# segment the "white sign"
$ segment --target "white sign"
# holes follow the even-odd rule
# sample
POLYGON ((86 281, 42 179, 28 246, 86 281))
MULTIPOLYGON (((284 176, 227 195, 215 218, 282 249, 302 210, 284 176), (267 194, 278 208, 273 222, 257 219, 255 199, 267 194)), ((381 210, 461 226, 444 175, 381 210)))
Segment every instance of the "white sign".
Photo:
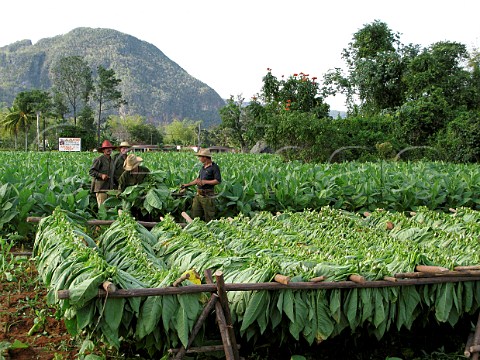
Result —
POLYGON ((81 151, 81 138, 59 138, 59 151, 70 152, 77 151, 81 151))

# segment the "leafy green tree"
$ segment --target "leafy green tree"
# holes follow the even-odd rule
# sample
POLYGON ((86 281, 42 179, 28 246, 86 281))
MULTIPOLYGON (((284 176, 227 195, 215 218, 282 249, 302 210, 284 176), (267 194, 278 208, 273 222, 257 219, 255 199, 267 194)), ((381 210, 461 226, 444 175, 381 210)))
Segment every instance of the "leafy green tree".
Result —
POLYGON ((18 93, 8 114, 4 118, 2 122, 3 126, 8 129, 16 135, 19 129, 23 129, 25 134, 25 150, 28 150, 28 133, 31 125, 36 118, 37 120, 37 139, 39 142, 39 128, 38 124, 39 120, 39 115, 41 111, 47 111, 51 105, 49 94, 47 92, 39 90, 34 90, 30 91, 26 91, 18 93))
POLYGON ((94 97, 97 103, 97 140, 99 145, 101 141, 101 135, 100 131, 101 127, 103 113, 113 109, 117 109, 127 103, 122 97, 122 93, 118 90, 121 80, 116 77, 113 69, 106 69, 102 66, 98 66, 97 70, 98 76, 95 86, 94 97))
POLYGON ((198 122, 194 122, 185 118, 181 121, 176 118, 173 122, 165 126, 164 129, 165 134, 164 139, 165 144, 180 145, 191 145, 196 144, 198 135, 198 122))
POLYGON ((79 56, 69 56, 60 59, 52 68, 51 73, 54 93, 58 93, 54 96, 56 105, 62 104, 57 108, 64 114, 65 99, 69 104, 73 114, 74 124, 76 127, 77 115, 79 109, 87 104, 93 87, 92 74, 91 70, 87 63, 79 56))
POLYGON ((240 95, 238 95, 236 101, 232 95, 227 101, 227 105, 219 110, 220 116, 222 120, 221 128, 227 129, 234 144, 242 149, 242 151, 245 151, 254 144, 256 131, 255 117, 252 114, 248 106, 244 106, 244 98, 240 95))
POLYGON ((358 111, 368 114, 374 114, 384 109, 392 109, 402 104, 404 100, 404 86, 402 78, 406 65, 411 57, 419 50, 414 46, 403 47, 399 40, 399 34, 391 31, 386 23, 376 20, 372 24, 367 24, 353 35, 353 39, 343 51, 342 56, 347 65, 347 75, 343 75, 342 70, 338 68, 325 74, 323 93, 327 95, 334 95, 338 92, 343 93, 347 98, 347 105, 351 113, 358 111), (358 99, 360 104, 355 104, 358 99))
POLYGON ((437 146, 445 153, 448 160, 456 162, 471 162, 478 163, 480 160, 480 111, 476 110, 460 112, 452 121, 450 121, 444 130, 439 132, 437 138, 437 146))
POLYGON ((160 131, 152 124, 134 124, 128 128, 130 141, 134 143, 146 144, 155 145, 160 145, 163 141, 163 137, 160 131))
POLYGON ((279 80, 271 73, 271 69, 267 69, 268 73, 263 79, 263 86, 261 92, 260 99, 252 99, 252 103, 247 108, 254 120, 255 130, 263 135, 263 139, 274 149, 280 150, 286 154, 288 149, 296 149, 288 152, 301 158, 312 159, 312 151, 307 155, 307 151, 300 151, 312 146, 321 119, 328 118, 329 108, 319 91, 319 85, 316 78, 303 73, 294 74, 286 79, 279 80))
POLYGON ((17 108, 13 107, 8 108, 6 113, 2 115, 1 122, 1 126, 8 132, 14 136, 14 149, 17 150, 18 134, 22 127, 22 118, 17 108))
POLYGON ((469 57, 465 45, 454 42, 438 42, 425 49, 419 54, 412 59, 405 70, 403 77, 406 87, 405 91, 407 99, 413 100, 425 97, 441 89, 441 91, 452 106, 464 105, 468 98, 470 73, 463 66, 469 57))
POLYGON ((325 103, 323 98, 320 94, 319 85, 317 81, 317 77, 310 78, 309 74, 300 73, 298 74, 295 73, 286 80, 279 80, 271 74, 271 69, 267 69, 268 73, 263 79, 263 85, 261 93, 264 102, 269 110, 275 112, 284 111, 293 111, 313 114, 318 118, 327 117, 329 112, 329 105, 325 103))
POLYGON ((395 115, 399 122, 399 135, 406 144, 417 146, 431 146, 436 142, 435 137, 446 128, 459 112, 475 109, 480 99, 476 93, 472 80, 472 73, 463 67, 469 57, 465 45, 453 42, 438 42, 425 49, 411 60, 405 70, 403 78, 405 85, 405 102, 397 110, 395 115))

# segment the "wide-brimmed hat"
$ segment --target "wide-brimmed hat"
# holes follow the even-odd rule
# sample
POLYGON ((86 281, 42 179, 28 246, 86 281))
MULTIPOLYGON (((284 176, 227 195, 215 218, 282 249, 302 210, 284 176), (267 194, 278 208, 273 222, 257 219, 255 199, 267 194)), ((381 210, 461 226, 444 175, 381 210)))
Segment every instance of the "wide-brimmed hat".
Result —
POLYGON ((194 155, 198 156, 202 156, 211 158, 212 156, 209 149, 202 149, 200 150, 194 155))
POLYGON ((125 171, 130 171, 143 161, 143 159, 133 154, 129 154, 131 155, 128 155, 125 161, 123 166, 125 171))
POLYGON ((115 149, 116 147, 111 144, 110 141, 106 140, 105 139, 102 143, 101 147, 97 148, 97 151, 101 152, 102 151, 105 149, 115 149))
POLYGON ((122 141, 118 147, 118 148, 127 147, 125 148, 130 148, 131 146, 127 141, 123 141, 123 143, 122 141))

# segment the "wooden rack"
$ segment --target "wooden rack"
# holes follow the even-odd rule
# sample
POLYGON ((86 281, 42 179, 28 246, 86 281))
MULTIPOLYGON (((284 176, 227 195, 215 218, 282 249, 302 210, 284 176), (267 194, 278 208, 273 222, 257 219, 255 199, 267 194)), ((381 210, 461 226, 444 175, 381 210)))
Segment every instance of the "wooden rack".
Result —
MULTIPOLYGON (((315 278, 307 282, 288 282, 283 275, 274 277, 278 282, 252 283, 224 283, 222 271, 215 272, 216 283, 214 285, 211 270, 205 270, 205 276, 207 284, 185 286, 181 287, 172 287, 140 289, 121 289, 110 291, 104 286, 98 290, 98 297, 122 298, 171 295, 178 294, 211 293, 210 299, 204 308, 190 335, 187 346, 179 349, 170 349, 169 353, 175 356, 174 359, 179 360, 184 358, 184 354, 224 350, 227 360, 240 360, 238 349, 241 347, 237 345, 226 294, 230 291, 245 291, 264 290, 269 291, 289 289, 294 290, 337 289, 366 288, 394 287, 470 281, 480 281, 480 270, 458 270, 452 271, 440 269, 441 271, 404 273, 397 274, 385 280, 368 281, 354 277, 347 281, 332 282, 324 281, 324 277, 315 278), (222 339, 223 346, 190 347, 213 307, 217 318, 217 322, 222 339)), ((480 353, 480 313, 476 325, 475 332, 469 335, 464 353, 467 358, 471 356, 473 360, 478 360, 480 353)), ((61 290, 57 292, 58 299, 69 299, 69 290, 61 290)))

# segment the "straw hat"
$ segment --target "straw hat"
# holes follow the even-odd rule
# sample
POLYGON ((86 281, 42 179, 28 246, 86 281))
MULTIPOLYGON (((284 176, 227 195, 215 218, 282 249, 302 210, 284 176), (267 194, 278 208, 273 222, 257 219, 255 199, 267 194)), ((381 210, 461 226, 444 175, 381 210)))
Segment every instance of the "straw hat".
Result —
POLYGON ((135 156, 137 155, 131 154, 129 155, 128 155, 125 161, 123 166, 125 171, 130 171, 143 161, 144 160, 140 157, 135 156))
POLYGON ((123 141, 123 143, 122 141, 118 147, 118 148, 127 147, 125 148, 130 148, 131 146, 127 141, 123 141))
POLYGON ((211 158, 212 156, 209 149, 202 149, 200 150, 194 155, 198 156, 202 156, 211 158))
POLYGON ((97 148, 97 151, 101 152, 105 149, 115 149, 116 147, 111 144, 110 141, 106 140, 105 139, 102 143, 101 147, 97 148))

